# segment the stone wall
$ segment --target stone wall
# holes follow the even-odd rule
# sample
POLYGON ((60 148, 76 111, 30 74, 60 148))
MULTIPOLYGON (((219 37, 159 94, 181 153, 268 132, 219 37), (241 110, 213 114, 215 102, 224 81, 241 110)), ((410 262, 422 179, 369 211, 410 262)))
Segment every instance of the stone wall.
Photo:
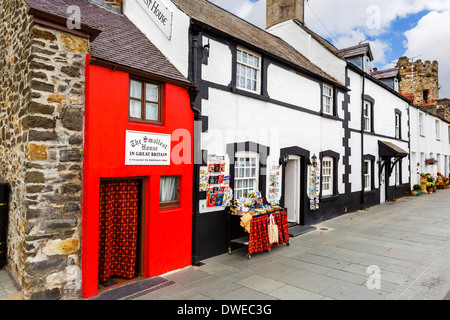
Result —
POLYGON ((437 61, 432 62, 428 61, 423 62, 419 59, 413 63, 406 57, 401 57, 398 62, 397 67, 400 73, 401 79, 399 86, 401 94, 409 94, 414 93, 414 105, 425 105, 434 104, 439 98, 439 88, 438 65, 437 61), (428 98, 425 102, 423 94, 424 90, 428 90, 428 98))
POLYGON ((19 284, 23 285, 24 253, 26 249, 24 245, 28 203, 32 200, 27 197, 25 180, 29 162, 26 154, 28 147, 28 131, 25 126, 31 99, 31 72, 29 63, 32 59, 32 17, 26 14, 27 7, 23 1, 11 0, 3 0, 0 13, 0 46, 1 50, 0 63, 0 179, 9 183, 11 187, 8 237, 7 241, 8 255, 8 266, 14 274, 19 284))
POLYGON ((450 99, 448 98, 445 98, 437 100, 438 109, 443 110, 441 111, 442 113, 440 114, 443 114, 445 119, 448 121, 450 121, 450 99))
POLYGON ((8 258, 12 270, 22 287, 25 299, 54 299, 79 297, 81 286, 81 217, 84 110, 84 69, 88 43, 86 39, 33 23, 30 16, 25 13, 25 6, 22 0, 6 1, 2 13, 2 26, 9 30, 3 37, 9 51, 19 51, 11 61, 9 57, 3 62, 8 81, 1 84, 8 92, 1 101, 5 109, 0 115, 2 119, 2 145, 8 149, 1 158, 1 179, 9 181, 14 189, 11 203, 8 258), (8 7, 8 2, 21 4, 8 7), (18 38, 15 44, 9 39, 18 38))

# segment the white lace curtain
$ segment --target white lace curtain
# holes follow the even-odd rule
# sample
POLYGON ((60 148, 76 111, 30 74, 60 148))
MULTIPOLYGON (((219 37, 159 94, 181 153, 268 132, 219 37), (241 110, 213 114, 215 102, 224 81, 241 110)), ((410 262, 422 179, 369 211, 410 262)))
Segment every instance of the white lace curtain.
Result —
POLYGON ((173 201, 177 200, 177 189, 178 181, 179 177, 161 177, 160 194, 160 202, 164 202, 173 201))

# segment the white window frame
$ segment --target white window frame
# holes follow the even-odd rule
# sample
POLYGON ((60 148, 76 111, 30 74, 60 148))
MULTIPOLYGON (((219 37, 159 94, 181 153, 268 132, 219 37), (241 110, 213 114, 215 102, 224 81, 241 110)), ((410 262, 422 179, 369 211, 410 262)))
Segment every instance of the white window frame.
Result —
POLYGON ((322 196, 328 196, 333 195, 333 181, 334 159, 331 157, 323 157, 322 162, 322 176, 321 174, 322 182, 322 196))
POLYGON ((363 68, 366 73, 369 73, 371 69, 371 64, 370 57, 366 55, 364 57, 364 63, 363 61, 364 65, 363 68))
POLYGON ((441 172, 441 154, 438 153, 436 157, 437 163, 437 172, 441 172))
POLYGON ((440 121, 436 119, 435 122, 436 139, 437 140, 441 140, 441 130, 440 121))
POLYGON ((426 168, 425 162, 426 156, 425 158, 425 153, 421 153, 420 156, 420 169, 421 173, 424 173, 424 168, 426 168))
POLYGON ((400 139, 400 125, 401 117, 399 113, 396 113, 395 116, 395 137, 396 139, 400 139))
POLYGON ((248 192, 253 191, 258 191, 259 181, 259 154, 255 152, 244 151, 246 152, 236 152, 235 157, 234 190, 234 198, 237 200, 244 195, 243 194, 244 189, 247 189, 248 192), (247 157, 249 160, 247 164, 247 157))
MULTIPOLYGON (((372 164, 371 160, 364 160, 364 167, 368 168, 367 169, 367 174, 365 171, 364 174, 364 191, 371 191, 372 189, 372 175, 371 177, 372 164)), ((364 171, 364 168, 363 169, 364 171)))
POLYGON ((331 115, 333 115, 333 102, 334 104, 333 97, 333 87, 329 86, 330 85, 323 84, 323 113, 331 115))
POLYGON ((424 131, 424 113, 420 112, 419 112, 418 116, 419 128, 419 133, 421 136, 425 136, 424 131))
POLYGON ((400 172, 399 168, 400 170, 399 162, 397 162, 395 166, 395 184, 396 186, 400 185, 400 172))
POLYGON ((363 131, 370 132, 371 132, 371 120, 372 104, 370 101, 364 100, 364 111, 363 109, 364 115, 364 126, 363 131), (368 112, 366 116, 366 108, 368 112))
POLYGON ((450 145, 450 126, 448 126, 448 142, 450 145))
POLYGON ((237 57, 236 64, 237 62, 236 71, 236 88, 250 92, 259 94, 261 89, 261 55, 256 54, 256 53, 238 46, 237 51, 237 57), (248 63, 248 57, 250 56, 253 58, 257 58, 257 67, 253 64, 248 63), (248 77, 248 70, 253 70, 257 73, 255 77, 248 77), (255 81, 255 89, 248 88, 248 81, 255 81), (244 80, 244 86, 242 86, 240 82, 241 78, 245 79, 244 80), (247 61, 245 63, 243 58, 245 53, 247 57, 247 61), (241 75, 241 71, 244 71, 245 75, 241 75))

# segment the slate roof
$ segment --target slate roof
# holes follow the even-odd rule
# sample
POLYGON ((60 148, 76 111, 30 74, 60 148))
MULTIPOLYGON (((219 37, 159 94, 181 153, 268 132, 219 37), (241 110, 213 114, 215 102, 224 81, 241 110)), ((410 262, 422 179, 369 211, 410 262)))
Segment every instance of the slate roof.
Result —
POLYGON ((385 79, 389 78, 400 77, 399 70, 400 69, 394 68, 390 68, 392 69, 380 70, 376 71, 371 73, 372 76, 378 79, 385 79))
POLYGON ((342 58, 341 56, 337 54, 339 50, 332 44, 327 40, 313 31, 304 24, 299 21, 295 19, 294 20, 294 21, 297 25, 303 29, 325 48, 335 55, 340 58, 342 58))
POLYGON ((299 68, 322 78, 322 79, 344 87, 346 86, 340 82, 310 61, 308 59, 282 39, 244 20, 219 7, 205 0, 171 0, 177 7, 193 20, 210 27, 223 33, 230 37, 241 41, 271 55, 272 57, 283 60, 299 68))
POLYGON ((371 51, 370 46, 368 43, 363 43, 365 44, 361 44, 354 46, 350 47, 339 50, 337 52, 340 56, 346 59, 347 58, 353 57, 366 54, 367 53, 369 53, 369 57, 373 60, 373 55, 371 51))
POLYGON ((408 152, 399 147, 393 143, 392 142, 384 141, 378 140, 380 150, 379 151, 380 156, 401 157, 406 157, 408 154, 408 152))
POLYGON ((92 57, 110 62, 165 78, 188 84, 190 83, 127 17, 91 3, 87 0, 25 0, 30 8, 66 19, 70 17, 71 13, 67 13, 68 6, 73 5, 79 6, 81 11, 81 23, 91 28, 100 30, 102 32, 90 43, 91 53, 92 57))

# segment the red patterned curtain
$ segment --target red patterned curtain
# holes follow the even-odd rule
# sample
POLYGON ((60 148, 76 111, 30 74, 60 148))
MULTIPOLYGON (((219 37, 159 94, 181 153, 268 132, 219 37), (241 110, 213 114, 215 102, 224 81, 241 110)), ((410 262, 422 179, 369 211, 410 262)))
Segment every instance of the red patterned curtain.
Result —
POLYGON ((268 217, 269 216, 265 215, 260 217, 254 217, 251 221, 250 226, 249 243, 248 252, 251 256, 251 254, 265 251, 271 248, 269 243, 268 228, 268 217))
POLYGON ((131 278, 135 277, 136 258, 136 251, 138 231, 138 200, 139 182, 135 180, 110 180, 106 181, 102 181, 100 187, 100 216, 99 239, 99 281, 103 282, 109 279, 113 275, 126 278, 131 278))
POLYGON ((268 227, 268 215, 264 215, 259 217, 254 217, 251 221, 250 227, 249 242, 248 252, 251 256, 251 254, 266 251, 275 245, 280 245, 289 241, 289 234, 287 216, 287 211, 280 211, 282 212, 273 213, 274 219, 278 227, 279 235, 279 242, 273 245, 269 244, 268 227))

